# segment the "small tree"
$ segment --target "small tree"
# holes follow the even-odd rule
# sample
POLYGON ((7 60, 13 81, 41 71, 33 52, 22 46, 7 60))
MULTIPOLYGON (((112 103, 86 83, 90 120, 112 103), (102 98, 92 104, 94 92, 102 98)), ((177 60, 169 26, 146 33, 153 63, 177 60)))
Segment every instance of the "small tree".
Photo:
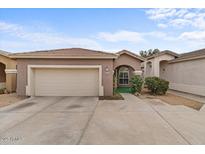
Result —
POLYGON ((144 58, 148 57, 148 55, 147 51, 143 50, 140 51, 140 56, 144 57, 144 58))
POLYGON ((138 75, 134 75, 131 79, 130 81, 132 85, 131 86, 131 93, 136 93, 136 92, 140 93, 142 89, 143 81, 142 77, 138 75))
POLYGON ((160 50, 158 49, 153 49, 155 50, 152 49, 148 49, 150 50, 145 51, 147 50, 142 51, 144 50, 140 51, 140 55, 145 58, 153 55, 160 52, 160 50))

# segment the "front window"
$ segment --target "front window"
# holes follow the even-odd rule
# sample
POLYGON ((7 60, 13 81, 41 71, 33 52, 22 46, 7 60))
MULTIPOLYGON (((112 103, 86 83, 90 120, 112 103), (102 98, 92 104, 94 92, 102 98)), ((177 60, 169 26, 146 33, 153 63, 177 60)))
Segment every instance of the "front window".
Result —
POLYGON ((119 84, 122 85, 128 85, 129 81, 129 72, 128 68, 126 68, 122 67, 119 71, 119 84))

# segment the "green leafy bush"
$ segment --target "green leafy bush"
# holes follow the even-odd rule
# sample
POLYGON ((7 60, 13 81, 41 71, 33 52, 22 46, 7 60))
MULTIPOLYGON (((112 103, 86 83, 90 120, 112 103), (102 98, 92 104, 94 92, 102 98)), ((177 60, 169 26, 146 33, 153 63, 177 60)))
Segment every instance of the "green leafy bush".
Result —
POLYGON ((5 90, 5 88, 1 88, 3 89, 0 89, 0 94, 4 94, 5 90))
POLYGON ((148 89, 149 90, 150 90, 152 94, 157 95, 162 95, 166 94, 167 91, 169 87, 169 82, 165 80, 161 79, 157 77, 148 77, 145 79, 145 83, 148 89))
POLYGON ((136 92, 140 93, 142 89, 143 81, 142 77, 138 75, 134 75, 131 79, 130 81, 131 83, 131 93, 136 93, 136 92))

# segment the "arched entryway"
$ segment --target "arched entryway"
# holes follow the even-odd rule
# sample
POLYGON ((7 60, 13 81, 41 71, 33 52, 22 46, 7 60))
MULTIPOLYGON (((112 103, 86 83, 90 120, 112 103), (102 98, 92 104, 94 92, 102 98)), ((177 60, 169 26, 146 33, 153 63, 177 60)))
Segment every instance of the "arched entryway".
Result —
POLYGON ((168 79, 168 75, 167 72, 168 74, 167 68, 168 70, 168 61, 167 60, 163 60, 159 62, 160 72, 160 78, 167 80, 168 79))
POLYGON ((125 65, 121 65, 115 68, 114 77, 114 86, 115 88, 120 87, 129 87, 130 85, 130 80, 133 75, 134 75, 134 70, 135 72, 134 68, 130 67, 132 66, 125 65))
POLYGON ((6 75, 5 68, 6 70, 6 65, 0 62, 0 89, 2 89, 6 88, 6 75))

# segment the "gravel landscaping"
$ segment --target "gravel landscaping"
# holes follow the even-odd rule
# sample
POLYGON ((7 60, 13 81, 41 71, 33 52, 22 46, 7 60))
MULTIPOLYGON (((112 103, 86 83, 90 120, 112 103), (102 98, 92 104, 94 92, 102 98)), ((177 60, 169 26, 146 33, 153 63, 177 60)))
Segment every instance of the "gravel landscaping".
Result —
POLYGON ((204 103, 197 101, 189 99, 184 97, 178 96, 174 94, 170 93, 168 93, 165 95, 155 95, 157 96, 149 94, 149 93, 146 89, 144 90, 143 91, 141 96, 138 96, 143 99, 143 98, 158 99, 159 99, 171 105, 182 105, 192 108, 196 110, 200 110, 204 104, 204 103))

